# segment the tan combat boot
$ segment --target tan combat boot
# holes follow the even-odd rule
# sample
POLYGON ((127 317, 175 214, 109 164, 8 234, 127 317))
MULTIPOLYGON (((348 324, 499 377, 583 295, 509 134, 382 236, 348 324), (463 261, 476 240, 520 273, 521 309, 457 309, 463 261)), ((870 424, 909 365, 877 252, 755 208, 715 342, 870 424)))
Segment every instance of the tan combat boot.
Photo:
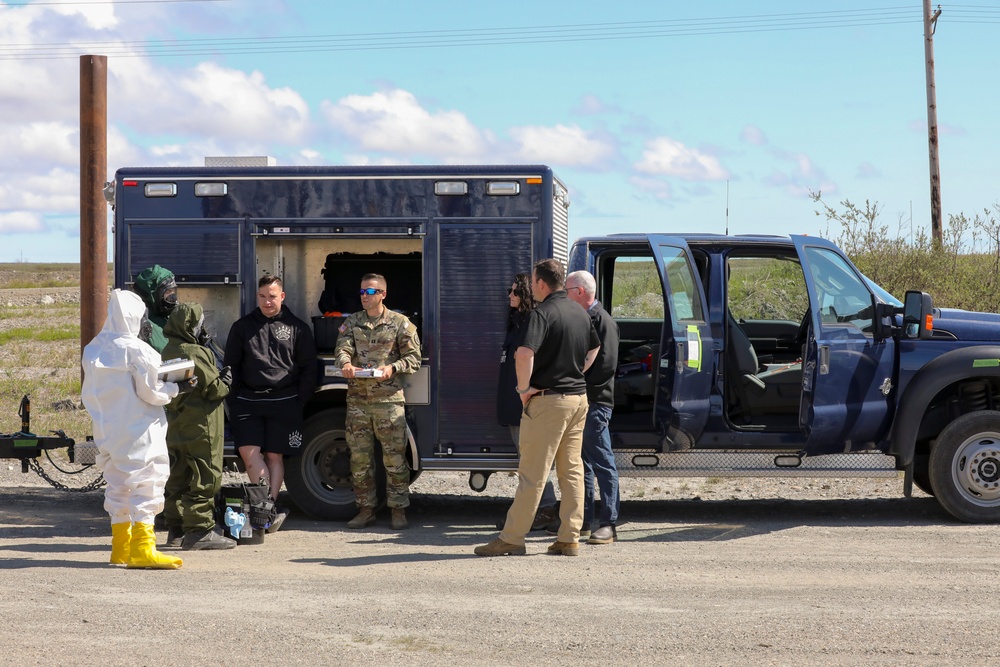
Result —
POLYGON ((403 530, 409 527, 404 508, 393 508, 391 514, 391 528, 394 530, 403 530))
POLYGON ((347 523, 347 528, 352 529, 361 529, 374 523, 376 518, 374 509, 367 507, 362 507, 357 515, 347 523))

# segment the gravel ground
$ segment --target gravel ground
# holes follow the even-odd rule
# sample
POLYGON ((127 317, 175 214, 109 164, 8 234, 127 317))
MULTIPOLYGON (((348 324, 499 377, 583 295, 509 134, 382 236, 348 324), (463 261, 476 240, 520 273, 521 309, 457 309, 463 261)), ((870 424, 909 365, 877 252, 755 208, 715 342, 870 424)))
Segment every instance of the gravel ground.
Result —
POLYGON ((538 663, 570 666, 587 660, 608 665, 987 665, 1000 655, 993 628, 999 585, 995 576, 1000 539, 996 527, 955 524, 926 496, 903 499, 899 480, 725 480, 630 478, 623 481, 623 522, 615 545, 582 547, 579 559, 543 555, 553 536, 531 533, 526 557, 489 559, 472 556, 472 548, 495 537, 493 523, 506 511, 515 481, 506 474, 495 475, 484 495, 471 492, 461 473, 428 473, 415 482, 408 532, 390 531, 386 515, 369 531, 347 531, 342 523, 322 523, 294 514, 279 533, 226 552, 180 552, 185 567, 175 572, 130 571, 107 566, 109 533, 100 493, 76 494, 50 489, 34 475, 0 469, 0 584, 3 588, 0 665, 131 665, 266 662, 274 664, 499 665, 538 663), (47 628, 58 628, 58 642, 40 641, 47 628))

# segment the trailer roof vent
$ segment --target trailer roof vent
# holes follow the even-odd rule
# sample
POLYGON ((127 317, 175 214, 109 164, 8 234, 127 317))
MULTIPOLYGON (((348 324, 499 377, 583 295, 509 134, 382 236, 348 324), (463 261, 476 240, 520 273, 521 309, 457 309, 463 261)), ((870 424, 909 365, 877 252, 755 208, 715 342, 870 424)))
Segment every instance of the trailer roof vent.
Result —
POLYGON ((436 195, 466 195, 468 192, 468 184, 463 181, 437 181, 434 185, 434 190, 436 195))
POLYGON ((519 194, 519 182, 515 181, 500 181, 496 182, 487 182, 487 194, 497 196, 510 196, 519 194))
POLYGON ((276 158, 269 156, 206 156, 204 166, 209 167, 268 167, 277 165, 276 158))

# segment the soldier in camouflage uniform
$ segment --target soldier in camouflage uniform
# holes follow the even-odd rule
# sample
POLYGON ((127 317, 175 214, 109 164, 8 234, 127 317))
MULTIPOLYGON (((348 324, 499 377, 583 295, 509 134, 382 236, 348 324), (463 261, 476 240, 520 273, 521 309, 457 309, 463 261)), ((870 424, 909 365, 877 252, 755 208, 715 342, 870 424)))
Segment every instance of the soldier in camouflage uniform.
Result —
POLYGON ((406 316, 389 310, 383 303, 386 293, 386 280, 381 274, 366 274, 362 280, 360 292, 363 310, 350 315, 341 327, 335 354, 335 362, 348 380, 346 435, 351 452, 352 479, 360 513, 348 523, 348 528, 359 529, 374 523, 377 498, 374 474, 375 439, 381 443, 387 480, 387 504, 392 510, 392 528, 398 530, 407 528, 405 509, 409 504, 409 487, 410 471, 405 458, 406 439, 405 434, 404 394, 396 374, 415 372, 421 365, 420 343, 415 327, 406 316), (358 371, 370 369, 380 377, 359 377, 358 371))

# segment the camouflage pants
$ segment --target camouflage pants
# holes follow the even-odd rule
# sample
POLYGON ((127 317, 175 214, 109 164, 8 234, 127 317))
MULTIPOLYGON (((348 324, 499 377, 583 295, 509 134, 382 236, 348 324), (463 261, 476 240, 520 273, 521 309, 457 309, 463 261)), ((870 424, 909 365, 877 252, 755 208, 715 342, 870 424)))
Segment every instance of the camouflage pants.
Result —
POLYGON ((381 443, 383 461, 386 472, 387 505, 392 508, 401 508, 409 506, 409 490, 410 470, 405 458, 406 446, 406 426, 403 403, 386 403, 360 404, 348 401, 346 417, 346 437, 351 453, 350 459, 353 485, 359 507, 375 508, 377 503, 375 475, 375 464, 376 440, 381 443))

